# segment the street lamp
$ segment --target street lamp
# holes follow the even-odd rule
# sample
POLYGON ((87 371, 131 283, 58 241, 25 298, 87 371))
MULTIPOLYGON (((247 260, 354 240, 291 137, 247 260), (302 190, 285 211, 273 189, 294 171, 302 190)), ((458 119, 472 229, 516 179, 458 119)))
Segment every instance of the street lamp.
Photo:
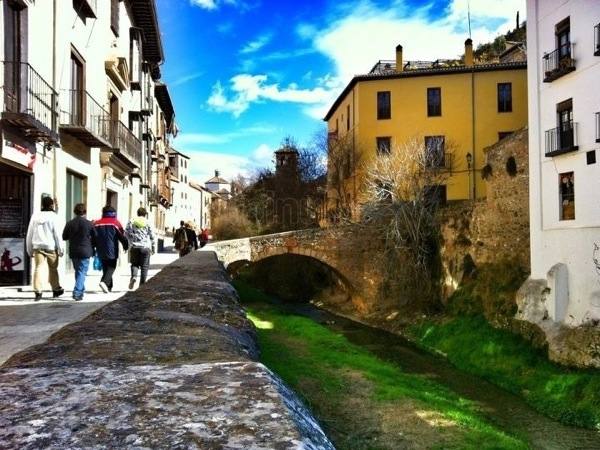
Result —
POLYGON ((469 188, 468 186, 469 192, 469 199, 472 199, 472 187, 471 168, 473 156, 469 151, 466 156, 466 159, 468 167, 468 172, 469 188))

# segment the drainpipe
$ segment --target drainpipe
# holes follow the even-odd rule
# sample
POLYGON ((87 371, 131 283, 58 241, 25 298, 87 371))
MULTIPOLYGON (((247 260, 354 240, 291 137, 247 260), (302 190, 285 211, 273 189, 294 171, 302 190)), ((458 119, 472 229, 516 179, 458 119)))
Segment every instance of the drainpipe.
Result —
POLYGON ((357 196, 356 181, 357 175, 356 170, 357 172, 356 161, 356 147, 355 138, 356 134, 355 125, 355 88, 353 88, 352 93, 352 150, 353 154, 352 156, 353 162, 352 160, 353 170, 353 198, 355 206, 357 202, 357 196))
MULTIPOLYGON (((56 84, 56 53, 57 47, 56 28, 57 30, 56 24, 57 18, 56 14, 57 8, 57 0, 53 0, 52 19, 52 83, 52 87, 57 93, 56 84)), ((53 196, 55 200, 56 208, 57 210, 59 206, 57 202, 57 181, 58 175, 57 160, 57 156, 58 152, 56 146, 54 150, 53 161, 53 196)))
POLYGON ((469 192, 469 195, 475 202, 476 198, 476 147, 475 149, 476 141, 475 128, 476 124, 475 111, 475 100, 474 65, 474 60, 472 42, 470 38, 465 41, 465 66, 470 67, 471 80, 471 115, 472 137, 472 164, 469 172, 469 178, 473 176, 472 188, 472 192, 469 192))

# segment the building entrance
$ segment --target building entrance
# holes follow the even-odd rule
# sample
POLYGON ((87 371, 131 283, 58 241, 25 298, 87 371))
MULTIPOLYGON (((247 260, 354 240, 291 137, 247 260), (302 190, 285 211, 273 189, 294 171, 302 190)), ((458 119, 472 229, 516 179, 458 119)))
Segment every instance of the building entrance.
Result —
POLYGON ((25 241, 28 223, 32 213, 31 204, 31 175, 6 164, 0 163, 0 286, 28 285, 30 281, 30 262, 25 250, 25 241))

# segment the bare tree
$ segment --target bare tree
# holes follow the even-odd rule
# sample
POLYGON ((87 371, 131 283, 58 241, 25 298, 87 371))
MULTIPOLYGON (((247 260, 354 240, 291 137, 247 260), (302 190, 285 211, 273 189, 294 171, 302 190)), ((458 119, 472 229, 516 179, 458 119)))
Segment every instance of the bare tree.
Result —
MULTIPOLYGON (((437 254, 438 222, 438 209, 443 200, 440 195, 443 191, 451 170, 451 145, 429 140, 426 145, 424 138, 414 137, 397 145, 388 152, 378 154, 366 167, 366 201, 363 206, 362 223, 383 239, 388 257, 393 259, 386 265, 396 272, 403 265, 401 269, 406 277, 408 271, 409 281, 415 289, 436 288, 430 282, 435 279, 432 272, 435 266, 434 261, 437 254)), ((391 275, 398 277, 398 273, 391 275)))
POLYGON ((316 148, 324 149, 327 155, 327 188, 330 195, 333 194, 333 200, 337 203, 331 210, 334 221, 344 220, 349 219, 356 201, 354 179, 357 170, 360 166, 360 162, 362 158, 362 151, 353 139, 352 133, 347 133, 341 136, 337 133, 327 133, 326 130, 315 135, 313 146, 316 148))

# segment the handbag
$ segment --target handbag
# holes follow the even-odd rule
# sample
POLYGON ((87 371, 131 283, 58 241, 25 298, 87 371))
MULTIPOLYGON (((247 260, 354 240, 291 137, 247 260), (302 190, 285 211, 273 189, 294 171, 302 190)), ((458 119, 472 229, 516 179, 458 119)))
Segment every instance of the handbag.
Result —
POLYGON ((101 260, 97 254, 95 256, 94 254, 93 265, 93 269, 97 271, 101 271, 102 269, 102 264, 101 260))

